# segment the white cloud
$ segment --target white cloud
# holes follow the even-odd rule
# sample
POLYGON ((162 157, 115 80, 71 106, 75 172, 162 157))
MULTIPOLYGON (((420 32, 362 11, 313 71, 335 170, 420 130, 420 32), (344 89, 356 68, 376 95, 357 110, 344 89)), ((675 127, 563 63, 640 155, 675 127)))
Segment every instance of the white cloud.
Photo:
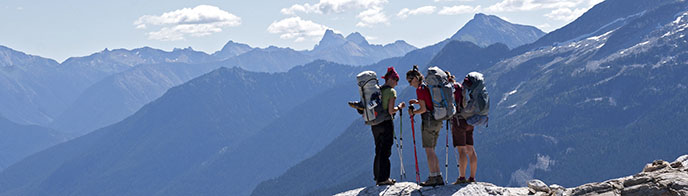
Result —
POLYGON ((358 27, 372 27, 373 25, 382 23, 383 24, 389 24, 387 16, 382 12, 382 8, 371 8, 369 9, 364 11, 358 14, 357 17, 361 20, 355 25, 358 27))
POLYGON ((306 3, 301 5, 299 4, 295 4, 288 8, 281 9, 281 13, 289 15, 292 15, 298 12, 311 13, 325 14, 334 13, 340 13, 351 10, 363 9, 366 10, 373 8, 381 8, 384 4, 388 2, 387 0, 320 0, 317 4, 312 4, 306 3))
POLYGON ((600 3, 604 1, 605 0, 589 0, 588 6, 590 7, 594 7, 593 6, 600 3))
POLYGON ((448 7, 443 7, 442 10, 439 11, 438 14, 443 15, 455 15, 471 13, 480 12, 481 9, 480 6, 475 7, 464 5, 460 5, 456 6, 448 7))
POLYGON ((587 0, 503 0, 487 8, 488 11, 498 12, 517 11, 527 11, 543 9, 571 8, 577 7, 581 4, 586 3, 587 0))
POLYGON ((434 0, 434 2, 472 2, 475 0, 434 0))
POLYGON ((355 25, 361 27, 371 27, 376 24, 389 24, 387 16, 382 12, 384 4, 388 3, 388 0, 321 0, 315 4, 304 3, 306 4, 295 4, 287 8, 281 9, 281 13, 287 15, 294 15, 300 12, 305 13, 326 14, 347 12, 353 10, 363 10, 356 16, 361 20, 355 25))
POLYGON ((160 30, 148 33, 149 39, 167 41, 181 40, 187 35, 198 37, 209 35, 213 33, 221 32, 223 27, 231 27, 241 25, 241 18, 234 15, 215 6, 205 5, 200 5, 193 8, 185 8, 164 13, 158 16, 146 15, 139 17, 134 23, 137 29, 145 29, 149 26, 162 26, 160 30))
POLYGON ((270 33, 276 34, 280 34, 280 39, 294 39, 296 43, 303 41, 307 38, 315 38, 322 37, 327 29, 332 29, 324 25, 319 24, 309 20, 304 20, 297 16, 294 17, 286 18, 279 21, 275 21, 271 24, 269 26, 267 30, 270 33))
POLYGON ((549 18, 554 20, 558 20, 562 21, 569 22, 574 20, 586 12, 589 9, 581 8, 575 9, 573 10, 569 8, 559 8, 555 10, 553 10, 547 14, 544 15, 549 18))
POLYGON ((435 12, 436 8, 435 6, 424 6, 412 10, 407 8, 404 8, 398 12, 397 16, 403 19, 408 17, 410 15, 429 14, 431 14, 435 12))

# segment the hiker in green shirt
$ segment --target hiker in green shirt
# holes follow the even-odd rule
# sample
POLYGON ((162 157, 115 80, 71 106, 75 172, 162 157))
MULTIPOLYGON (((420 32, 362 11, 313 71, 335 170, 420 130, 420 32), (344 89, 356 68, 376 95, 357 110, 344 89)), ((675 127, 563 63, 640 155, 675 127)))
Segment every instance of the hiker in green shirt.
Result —
MULTIPOLYGON (((393 119, 391 118, 379 124, 372 126, 372 131, 374 138, 375 144, 374 174, 376 181, 376 185, 391 185, 397 182, 393 179, 390 179, 391 164, 389 158, 392 155, 391 150, 394 140, 393 141, 394 132, 393 119)), ((396 96, 396 92, 393 88, 398 85, 399 76, 393 67, 389 67, 387 73, 382 78, 386 80, 384 85, 381 88, 383 109, 388 112, 390 116, 394 116, 396 112, 405 106, 404 101, 395 106, 396 96)))

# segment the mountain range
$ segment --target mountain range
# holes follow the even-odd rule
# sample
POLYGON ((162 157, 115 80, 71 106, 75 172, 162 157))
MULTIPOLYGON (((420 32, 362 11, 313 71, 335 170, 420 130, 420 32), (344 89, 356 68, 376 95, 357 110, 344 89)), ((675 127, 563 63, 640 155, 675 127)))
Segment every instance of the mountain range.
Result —
MULTIPOLYGON (((513 47, 503 43, 485 45, 450 39, 391 58, 379 57, 408 49, 403 42, 383 46, 370 44, 359 34, 353 33, 345 37, 329 30, 311 52, 274 47, 259 49, 232 42, 213 55, 196 52, 189 48, 161 53, 169 56, 162 59, 155 55, 127 60, 122 57, 148 53, 142 51, 108 50, 88 57, 72 59, 66 69, 97 73, 82 80, 91 82, 75 100, 68 111, 81 115, 60 115, 65 122, 84 119, 100 124, 81 129, 82 133, 103 126, 95 131, 30 156, 0 172, 0 195, 56 195, 87 194, 120 195, 257 194, 332 194, 370 183, 372 176, 370 169, 372 144, 369 129, 344 102, 357 99, 354 77, 359 71, 372 70, 382 74, 387 66, 395 66, 401 74, 415 64, 425 67, 437 65, 459 76, 473 70, 485 73, 493 104, 490 128, 475 134, 480 158, 479 179, 502 185, 519 185, 534 177, 568 186, 625 173, 633 166, 609 168, 602 173, 584 165, 611 157, 633 163, 645 164, 647 157, 673 157, 679 152, 668 148, 684 145, 677 139, 664 139, 667 135, 684 136, 676 127, 683 126, 685 77, 681 76, 685 48, 683 36, 685 3, 679 1, 663 6, 658 5, 638 11, 620 10, 621 19, 607 5, 621 2, 610 0, 593 8, 589 12, 610 12, 605 18, 581 18, 570 24, 585 24, 589 21, 613 21, 617 26, 604 33, 587 32, 567 33, 568 26, 551 33, 576 37, 575 41, 513 47), (628 146, 636 138, 663 140, 663 144, 628 146), (284 72, 255 72, 242 66, 254 65, 253 69, 264 69, 273 63, 284 72), (285 62, 307 59, 310 55, 333 59, 309 61, 295 64, 285 62), (377 61, 377 63, 342 65, 332 61, 377 61), (114 100, 112 107, 100 107, 98 101, 114 100), (100 121, 100 116, 111 113, 120 117, 100 121), (608 146, 607 138, 620 138, 608 146), (356 56, 357 52, 381 56, 356 56), (645 95, 656 92, 662 99, 645 95), (515 53, 524 48, 532 48, 525 53, 515 53), (660 79, 649 77, 647 73, 664 77, 660 79), (646 133, 648 129, 660 129, 653 134, 646 133), (589 148, 602 145, 605 149, 589 148), (675 114, 666 118, 664 113, 675 114)), ((16 69, 19 60, 61 67, 68 64, 26 55, 20 58, 9 57, 3 68, 16 69)), ((403 116, 406 164, 409 172, 411 147, 408 116, 403 116)), ((398 100, 413 98, 413 90, 402 84, 398 100)), ((427 164, 420 158, 421 169, 427 164)))
MULTIPOLYGON (((542 45, 525 45, 510 51, 484 52, 485 56, 466 57, 475 46, 460 42, 449 43, 430 62, 459 75, 472 71, 480 71, 485 74, 492 103, 489 128, 479 128, 474 135, 479 159, 478 180, 504 186, 524 186, 528 180, 535 178, 569 187, 593 181, 600 181, 632 173, 640 166, 657 158, 670 159, 685 152, 686 143, 680 139, 688 136, 682 128, 686 126, 687 111, 685 65, 688 59, 684 52, 688 42, 684 35, 688 20, 688 4, 684 1, 672 1, 650 6, 644 1, 609 0, 597 5, 572 23, 547 35, 535 42, 542 45), (589 26, 593 26, 587 32, 570 26, 589 26), (602 33, 597 32, 602 26, 611 28, 602 33), (517 51, 529 47, 534 49, 521 53, 517 51), (547 40, 572 40, 566 43, 547 40), (606 20, 610 24, 599 24, 606 20)), ((332 194, 371 184, 373 148, 369 128, 358 121, 322 151, 296 165, 279 177, 263 182, 254 190, 253 195, 271 195, 277 193, 293 195, 317 195, 332 194)), ((407 116, 403 119, 404 161, 407 177, 402 181, 413 181, 414 174, 410 124, 407 116)), ((457 178, 454 154, 449 154, 449 173, 444 176, 450 182, 457 178)), ((391 177, 399 179, 399 161, 393 148, 391 177)), ((421 149, 418 160, 422 179, 427 176, 427 164, 421 149)), ((445 153, 444 146, 445 127, 442 131, 437 150, 442 165, 445 153)), ((416 97, 411 89, 403 89, 399 99, 406 100, 416 97)))

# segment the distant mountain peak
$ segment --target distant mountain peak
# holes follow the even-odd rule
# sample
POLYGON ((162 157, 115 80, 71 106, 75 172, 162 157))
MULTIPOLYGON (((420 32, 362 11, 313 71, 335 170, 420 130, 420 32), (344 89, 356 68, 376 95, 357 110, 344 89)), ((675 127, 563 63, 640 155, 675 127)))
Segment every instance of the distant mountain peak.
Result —
POLYGON ((493 15, 487 15, 483 13, 477 13, 475 14, 473 19, 483 18, 487 18, 489 16, 495 16, 493 15))
POLYGON ((350 34, 346 37, 346 40, 353 42, 359 45, 369 45, 368 41, 366 40, 364 36, 362 36, 359 32, 355 32, 350 34))
POLYGON ((231 40, 225 44, 221 50, 214 53, 212 55, 223 60, 232 57, 245 53, 253 49, 252 47, 246 44, 235 42, 231 40))
POLYGON ((327 29, 322 38, 318 44, 314 47, 314 50, 318 50, 328 48, 334 46, 339 46, 343 44, 347 41, 343 36, 343 35, 336 33, 333 30, 329 29, 327 29))
POLYGON ((545 34, 545 33, 535 27, 510 23, 494 15, 488 15, 481 13, 476 13, 473 18, 456 33, 450 38, 455 40, 472 42, 482 47, 486 47, 495 43, 503 43, 509 47, 514 48, 518 46, 534 42, 545 34))

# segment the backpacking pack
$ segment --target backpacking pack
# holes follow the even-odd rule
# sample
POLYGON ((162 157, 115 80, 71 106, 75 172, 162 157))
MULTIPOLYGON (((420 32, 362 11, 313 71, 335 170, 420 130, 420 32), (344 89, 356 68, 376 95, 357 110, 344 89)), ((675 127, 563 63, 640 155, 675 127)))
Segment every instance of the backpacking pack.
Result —
POLYGON ((464 96, 463 91, 463 87, 461 83, 455 82, 456 83, 452 84, 454 89, 454 97, 456 108, 456 114, 458 114, 460 113, 461 109, 465 107, 464 96))
POLYGON ((377 74, 373 71, 363 71, 357 75, 357 81, 359 88, 359 93, 361 97, 361 103, 363 107, 362 115, 364 120, 367 125, 376 125, 386 120, 392 119, 388 112, 384 111, 381 98, 382 99, 381 88, 378 84, 377 74))
POLYGON ((482 73, 476 72, 470 72, 466 77, 471 83, 471 87, 464 87, 469 95, 463 98, 468 101, 463 101, 466 103, 464 109, 459 113, 468 121, 466 122, 472 125, 480 125, 484 124, 487 125, 489 110, 489 97, 484 82, 484 77, 482 73))
POLYGON ((429 89, 431 97, 433 104, 433 108, 432 114, 435 120, 446 120, 452 117, 456 113, 456 109, 454 101, 453 87, 451 83, 449 83, 447 74, 437 66, 432 67, 428 68, 426 83, 429 89))

